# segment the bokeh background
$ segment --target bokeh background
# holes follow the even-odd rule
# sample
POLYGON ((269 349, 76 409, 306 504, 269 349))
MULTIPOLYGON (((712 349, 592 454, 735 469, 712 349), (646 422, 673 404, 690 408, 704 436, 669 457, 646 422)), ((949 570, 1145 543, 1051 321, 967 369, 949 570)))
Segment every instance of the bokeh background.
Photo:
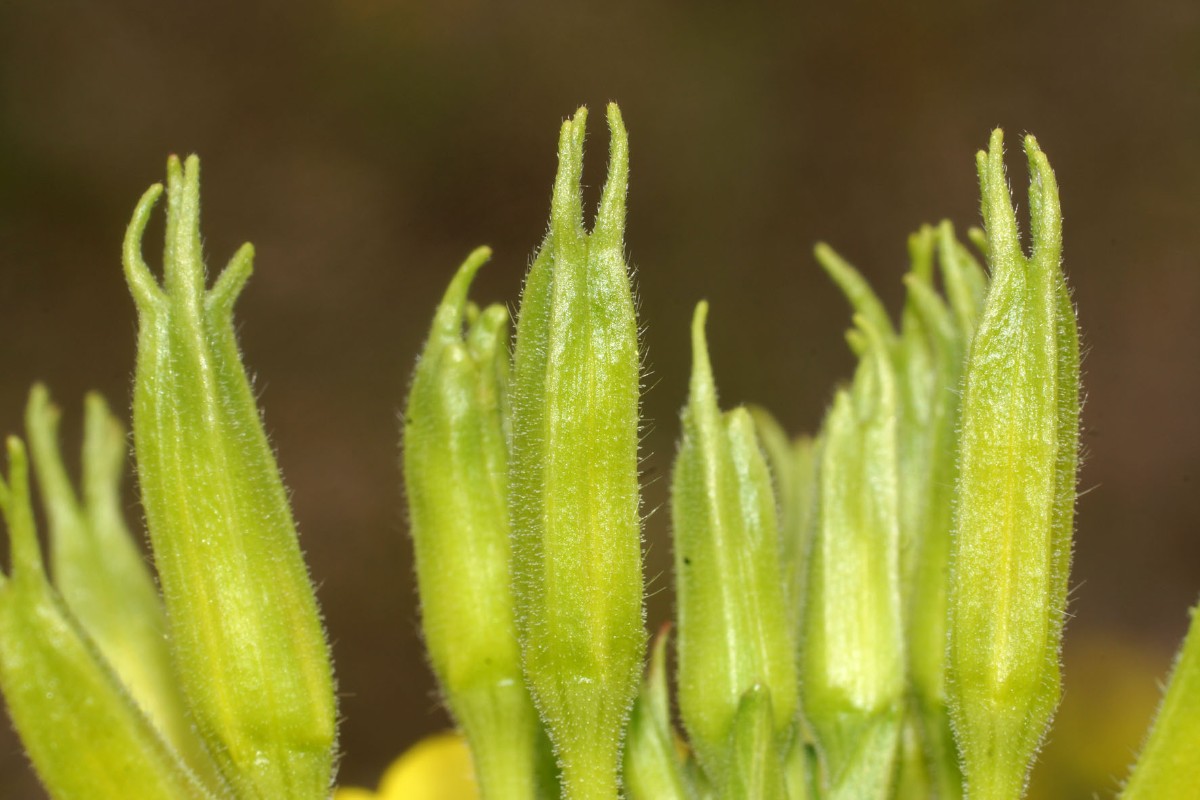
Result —
MULTIPOLYGON (((978 220, 973 155, 993 126, 1036 133, 1059 175, 1066 218, 1066 258, 1087 346, 1084 466, 1066 657, 1066 700, 1036 779, 1044 798, 1109 796, 1135 751, 1200 587, 1200 314, 1200 6, 1192 2, 1034 2, 792 3, 329 0, 172 2, 0 0, 0 429, 19 432, 28 385, 44 379, 66 409, 65 442, 76 439, 82 392, 93 387, 127 410, 136 320, 121 274, 118 246, 132 206, 172 152, 203 155, 206 247, 214 271, 247 239, 258 246, 257 272, 239 304, 240 338, 289 487, 333 643, 341 692, 343 781, 369 785, 400 750, 447 724, 422 654, 398 466, 398 411, 435 302, 458 261, 476 244, 492 244, 497 256, 476 281, 478 299, 516 301, 529 256, 544 231, 558 122, 578 105, 620 101, 633 141, 628 248, 635 266, 649 359, 645 473, 650 625, 671 612, 666 484, 687 380, 686 326, 695 300, 711 299, 710 341, 724 403, 764 402, 795 432, 816 428, 833 385, 852 369, 842 335, 850 313, 809 255, 816 239, 829 240, 868 275, 894 310, 899 307, 906 235, 922 222, 950 218, 962 229, 978 220)), ((14 736, 0 731, 0 798, 41 798, 14 736)), ((594 201, 603 177, 606 135, 594 114, 586 196, 594 201)), ((1026 177, 1014 145, 1009 161, 1019 190, 1026 177)), ((140 519, 132 486, 128 514, 140 519)))

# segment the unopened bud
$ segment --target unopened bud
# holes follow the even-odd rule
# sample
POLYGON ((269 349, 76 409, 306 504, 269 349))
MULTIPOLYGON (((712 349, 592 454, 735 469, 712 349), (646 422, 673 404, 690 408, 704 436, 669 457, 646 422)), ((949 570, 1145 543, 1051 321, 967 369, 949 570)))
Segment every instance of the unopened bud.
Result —
POLYGON ((638 463, 640 364, 637 323, 624 256, 625 201, 628 177, 628 139, 616 105, 608 106, 611 139, 609 173, 592 232, 583 229, 580 190, 586 110, 582 109, 562 126, 549 232, 527 276, 517 324, 512 404, 513 436, 510 488, 517 615, 525 675, 557 754, 568 799, 617 797, 621 739, 639 685, 644 651, 638 463))
POLYGON ((756 686, 768 693, 773 747, 781 755, 794 735, 797 705, 794 637, 779 560, 780 548, 776 507, 771 480, 750 413, 743 407, 721 414, 704 334, 707 303, 698 304, 692 324, 693 366, 689 399, 683 413, 683 436, 673 473, 672 498, 679 633, 679 695, 682 717, 701 764, 719 787, 732 779, 731 735, 745 694, 756 686))
POLYGON ((1061 217, 1055 176, 1032 136, 1024 139, 1030 167, 1031 256, 1023 255, 1004 173, 1001 131, 994 131, 988 152, 977 155, 992 281, 965 367, 951 574, 948 674, 952 716, 969 797, 973 800, 1007 800, 1021 795, 1030 764, 1060 698, 1059 652, 1066 606, 1075 495, 1079 408, 1079 353, 1075 318, 1061 268, 1061 217))
POLYGON ((139 202, 125 240, 125 273, 138 308, 139 328, 133 423, 141 496, 169 622, 173 661, 195 722, 210 751, 239 794, 256 797, 326 798, 332 771, 336 716, 330 659, 313 590, 302 556, 287 496, 243 366, 234 333, 232 307, 251 272, 252 248, 246 244, 207 289, 199 229, 199 162, 193 155, 183 164, 174 156, 168 161, 167 220, 162 286, 142 260, 141 239, 162 187, 154 185, 139 202))

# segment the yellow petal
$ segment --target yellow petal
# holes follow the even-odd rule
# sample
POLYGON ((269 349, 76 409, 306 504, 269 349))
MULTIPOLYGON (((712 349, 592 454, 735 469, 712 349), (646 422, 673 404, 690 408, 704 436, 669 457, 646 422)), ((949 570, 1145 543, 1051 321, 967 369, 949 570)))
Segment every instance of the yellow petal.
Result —
MULTIPOLYGON (((479 796, 469 750, 463 737, 456 733, 444 733, 424 738, 398 758, 388 769, 381 782, 378 800, 478 800, 479 796)), ((344 797, 339 796, 338 800, 367 800, 367 795, 344 797)))

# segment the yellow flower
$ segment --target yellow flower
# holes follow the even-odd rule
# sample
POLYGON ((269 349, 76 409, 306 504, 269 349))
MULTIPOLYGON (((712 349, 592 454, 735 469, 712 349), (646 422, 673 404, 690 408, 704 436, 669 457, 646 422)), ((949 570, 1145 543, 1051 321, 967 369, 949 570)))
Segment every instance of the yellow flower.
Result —
POLYGON ((424 738, 401 755, 385 772, 377 792, 353 787, 338 789, 333 800, 478 800, 479 795, 474 776, 470 753, 463 737, 456 732, 448 732, 424 738))

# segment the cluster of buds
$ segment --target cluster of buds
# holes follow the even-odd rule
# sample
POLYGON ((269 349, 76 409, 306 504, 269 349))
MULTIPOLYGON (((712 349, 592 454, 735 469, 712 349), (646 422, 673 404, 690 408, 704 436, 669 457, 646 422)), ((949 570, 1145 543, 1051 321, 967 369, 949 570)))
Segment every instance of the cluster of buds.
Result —
MULTIPOLYGON (((910 237, 906 300, 897 325, 859 272, 824 244, 815 256, 852 304, 855 374, 835 395, 818 434, 794 439, 763 409, 721 410, 705 334, 708 303, 698 304, 692 324, 692 375, 672 481, 679 732, 672 714, 665 625, 646 659, 638 460, 642 356, 624 246, 629 141, 617 106, 609 105, 610 168, 591 230, 584 228, 581 195, 586 109, 563 123, 548 231, 527 277, 510 353, 508 311, 469 302, 470 285, 491 251, 472 252, 446 289, 414 377, 404 420, 404 465, 426 644, 446 702, 468 744, 478 786, 486 800, 816 800, 1016 800, 1060 697, 1059 652, 1065 618, 1078 459, 1079 349, 1075 315, 1061 267, 1061 217, 1055 176, 1033 137, 1026 137, 1032 246, 1024 253, 1005 176, 1000 131, 977 158, 985 228, 969 234, 989 273, 946 222, 910 237)), ((142 261, 141 240, 163 186, 152 187, 139 202, 125 240, 125 271, 140 317, 132 435, 158 586, 119 512, 126 435, 99 397, 88 396, 80 492, 68 477, 58 445, 58 412, 41 386, 30 393, 24 442, 10 436, 0 502, 11 545, 10 574, 0 574, 0 689, 34 766, 55 799, 321 800, 329 796, 335 755, 336 709, 328 648, 287 499, 235 341, 231 309, 252 268, 247 245, 208 288, 199 236, 199 167, 195 158, 168 161, 166 250, 161 284, 142 261), (51 581, 35 532, 30 460, 49 522, 51 581)), ((1200 707, 1200 621, 1187 640, 1147 747, 1123 794, 1128 799, 1192 796, 1200 707)), ((384 782, 395 797, 408 791, 398 770, 384 782)))
POLYGON ((563 783, 572 798, 614 798, 618 792, 622 741, 645 657, 638 471, 640 361, 635 314, 623 252, 629 140, 614 104, 607 109, 611 138, 609 174, 591 232, 583 228, 580 184, 587 110, 583 109, 562 125, 549 231, 531 267, 522 298, 511 362, 504 341, 489 334, 487 348, 471 348, 490 312, 480 314, 461 343, 466 284, 481 258, 469 260, 449 289, 416 372, 405 421, 405 475, 417 552, 418 580, 430 652, 449 706, 471 743, 486 798, 530 797, 544 774, 539 735, 552 743, 563 783), (513 718, 492 715, 491 725, 478 722, 478 705, 520 707, 513 718), (510 753, 507 776, 490 779, 492 752, 510 753))
POLYGON ((912 235, 906 301, 897 326, 861 274, 825 245, 816 258, 848 297, 855 314, 847 339, 859 362, 852 382, 837 391, 819 434, 793 439, 762 409, 721 411, 704 334, 706 302, 695 309, 691 384, 672 481, 678 701, 687 744, 673 727, 666 673, 666 630, 657 640, 640 696, 634 701, 643 648, 637 477, 638 341, 622 241, 628 142, 613 106, 610 172, 592 233, 582 229, 579 201, 584 111, 563 125, 549 231, 526 281, 511 364, 503 347, 471 348, 489 312, 469 314, 464 344, 465 286, 481 257, 468 261, 448 290, 413 384, 406 427, 406 472, 429 648, 448 702, 474 750, 484 797, 514 797, 512 776, 490 777, 495 752, 512 752, 530 798, 547 777, 538 732, 549 738, 565 798, 614 798, 623 779, 629 798, 766 798, 1017 797, 1059 696, 1058 665, 1073 517, 1079 400, 1076 322, 1060 267, 1061 221, 1053 173, 1031 136, 1025 142, 1031 168, 1032 255, 1021 254, 1004 174, 1000 132, 979 160, 986 230, 970 234, 990 263, 992 280, 947 222, 912 235), (513 725, 501 733, 477 722, 479 705, 513 708, 513 725))

